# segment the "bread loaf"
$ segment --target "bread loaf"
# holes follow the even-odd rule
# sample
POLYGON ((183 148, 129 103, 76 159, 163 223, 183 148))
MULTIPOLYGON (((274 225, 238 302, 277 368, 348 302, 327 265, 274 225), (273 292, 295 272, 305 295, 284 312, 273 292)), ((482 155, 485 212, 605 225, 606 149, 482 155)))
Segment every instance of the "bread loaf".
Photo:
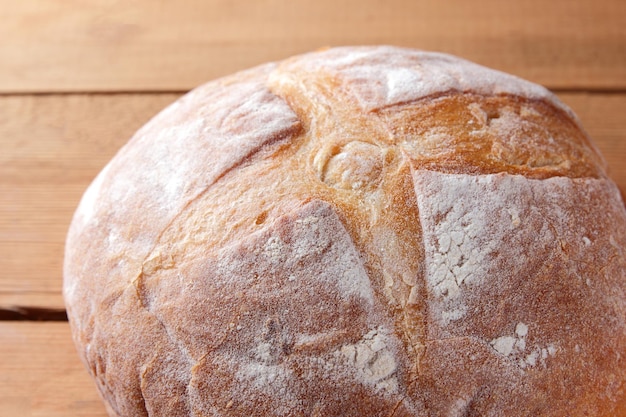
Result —
POLYGON ((535 84, 447 55, 390 47, 349 47, 324 50, 257 67, 202 85, 168 107, 137 132, 90 185, 77 210, 67 238, 63 290, 76 346, 113 417, 150 416, 626 416, 626 212, 618 190, 608 177, 605 164, 574 114, 551 93, 535 84))

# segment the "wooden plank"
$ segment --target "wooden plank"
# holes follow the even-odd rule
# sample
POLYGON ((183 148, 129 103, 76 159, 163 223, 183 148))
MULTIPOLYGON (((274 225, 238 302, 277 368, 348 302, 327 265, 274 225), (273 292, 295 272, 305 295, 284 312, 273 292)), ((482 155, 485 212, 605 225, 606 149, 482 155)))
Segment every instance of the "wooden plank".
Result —
POLYGON ((597 89, 626 88, 626 3, 622 0, 531 0, 518 2, 495 0, 472 2, 461 0, 388 0, 384 2, 377 0, 259 0, 252 2, 221 0, 190 0, 173 2, 92 0, 84 1, 34 0, 0 0, 2 19, 0 28, 0 92, 180 91, 189 89, 210 79, 258 64, 326 46, 353 44, 389 44, 449 52, 554 88, 597 89))
POLYGON ((106 413, 95 386, 79 359, 72 342, 68 323, 0 322, 0 415, 7 417, 20 417, 24 416, 39 417, 63 417, 70 416, 93 417, 107 417, 106 413))
MULTIPOLYGON (((178 96, 169 94, 120 94, 106 95, 16 96, 0 98, 0 145, 3 151, 0 155, 0 253, 8 254, 0 258, 0 309, 16 306, 63 309, 61 293, 63 248, 66 231, 75 208, 84 190, 97 173, 140 125, 178 96)), ((591 94, 569 93, 560 95, 579 115, 584 125, 606 157, 613 177, 622 190, 626 190, 626 121, 623 115, 626 104, 626 94, 591 94)))
POLYGON ((0 253, 6 254, 0 260, 0 308, 9 308, 13 306, 63 308, 61 292, 63 251, 66 232, 74 211, 86 187, 105 164, 139 127, 162 108, 179 96, 170 94, 152 95, 116 95, 9 96, 0 97, 0 181, 0 253))

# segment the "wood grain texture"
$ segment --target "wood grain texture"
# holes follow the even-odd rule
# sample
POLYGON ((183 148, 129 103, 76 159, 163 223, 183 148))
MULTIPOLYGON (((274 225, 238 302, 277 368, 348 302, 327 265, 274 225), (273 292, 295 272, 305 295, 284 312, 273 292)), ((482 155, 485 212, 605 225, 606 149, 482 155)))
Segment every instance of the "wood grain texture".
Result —
POLYGON ((463 0, 387 0, 308 1, 304 0, 262 0, 243 2, 224 0, 193 0, 173 2, 94 0, 69 2, 57 0, 0 0, 2 18, 0 28, 0 92, 180 91, 189 89, 209 79, 262 63, 326 46, 362 44, 388 44, 448 52, 555 88, 582 89, 626 89, 626 3, 622 0, 531 0, 520 2, 493 0, 470 2, 463 0))
POLYGON ((157 112, 175 99, 179 95, 120 95, 0 96, 0 147, 4 150, 0 154, 0 252, 8 255, 0 258, 0 309, 14 306, 62 308, 61 284, 64 243, 69 222, 84 190, 99 171, 136 130, 157 112))
POLYGON ((69 416, 92 417, 107 417, 106 413, 95 386, 86 370, 80 361, 73 344, 68 323, 0 322, 0 416, 13 417, 65 417, 69 416))
MULTIPOLYGON (((99 95, 0 96, 0 145, 3 151, 0 155, 0 251, 8 256, 0 257, 0 309, 15 306, 55 308, 63 308, 61 293, 63 249, 66 232, 73 213, 84 190, 99 171, 132 134, 155 113, 179 96, 175 94, 107 94, 99 95)), ((626 105, 626 94, 560 94, 560 97, 574 109, 608 161, 612 175, 622 190, 626 189, 626 120, 623 116, 626 105)))

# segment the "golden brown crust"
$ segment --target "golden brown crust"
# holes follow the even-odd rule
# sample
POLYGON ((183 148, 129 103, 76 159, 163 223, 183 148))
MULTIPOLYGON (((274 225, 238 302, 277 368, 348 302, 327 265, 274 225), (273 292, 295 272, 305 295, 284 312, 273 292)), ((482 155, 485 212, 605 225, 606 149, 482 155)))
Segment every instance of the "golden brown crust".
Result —
POLYGON ((626 215, 617 190, 606 176, 604 163, 570 110, 542 87, 444 55, 388 47, 332 49, 253 69, 200 87, 178 101, 141 129, 92 184, 76 213, 67 241, 64 290, 75 341, 113 416, 250 416, 620 415, 625 414, 626 348, 626 215))
POLYGON ((446 172, 481 174, 504 172, 523 175, 529 178, 548 178, 554 176, 565 176, 573 178, 588 177, 600 177, 604 175, 603 161, 594 150, 587 136, 565 112, 543 101, 507 96, 474 96, 470 94, 456 94, 447 96, 432 98, 428 102, 405 106, 399 111, 385 111, 386 121, 396 136, 403 136, 409 153, 416 164, 425 169, 446 172))

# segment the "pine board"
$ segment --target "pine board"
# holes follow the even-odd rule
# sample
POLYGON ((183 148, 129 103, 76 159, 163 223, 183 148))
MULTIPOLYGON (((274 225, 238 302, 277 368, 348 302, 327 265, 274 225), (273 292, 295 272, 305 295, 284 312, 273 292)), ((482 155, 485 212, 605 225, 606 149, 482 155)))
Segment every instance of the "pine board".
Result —
POLYGON ((0 92, 57 92, 184 91, 213 78, 255 65, 328 46, 363 44, 389 44, 452 53, 491 67, 515 74, 553 88, 610 90, 626 88, 626 3, 622 0, 533 0, 517 1, 483 0, 478 2, 462 0, 388 0, 384 2, 377 0, 257 0, 253 1, 197 0, 158 2, 147 0, 122 1, 100 0, 75 1, 43 0, 0 0, 0 92))
MULTIPOLYGON (((132 134, 139 127, 159 110, 177 98, 178 94, 70 94, 66 95, 33 95, 0 97, 0 145, 4 152, 0 156, 0 252, 9 255, 0 258, 0 309, 16 306, 63 309, 61 293, 63 248, 66 232, 74 210, 84 190, 99 171, 132 134)), ((596 94, 568 93, 559 96, 577 112, 584 125, 607 159, 613 177, 622 190, 626 190, 626 120, 623 116, 626 106, 626 94, 596 94)))
POLYGON ((7 417, 106 417, 107 415, 94 384, 80 361, 73 344, 68 322, 46 323, 0 321, 0 416, 7 417))

